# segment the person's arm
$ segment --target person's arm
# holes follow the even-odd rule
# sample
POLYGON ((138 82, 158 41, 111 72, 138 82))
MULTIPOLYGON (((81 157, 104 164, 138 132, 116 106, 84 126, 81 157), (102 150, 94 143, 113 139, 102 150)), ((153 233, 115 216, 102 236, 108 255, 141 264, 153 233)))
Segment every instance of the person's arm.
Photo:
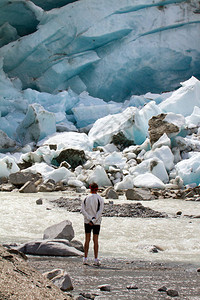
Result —
POLYGON ((86 200, 85 198, 82 202, 81 208, 81 212, 84 216, 87 220, 88 218, 88 221, 92 220, 92 216, 89 215, 85 209, 85 200, 86 200))
POLYGON ((104 207, 104 202, 103 198, 99 196, 98 198, 100 202, 100 207, 95 216, 95 217, 92 218, 92 221, 94 225, 97 221, 98 221, 102 214, 104 207))

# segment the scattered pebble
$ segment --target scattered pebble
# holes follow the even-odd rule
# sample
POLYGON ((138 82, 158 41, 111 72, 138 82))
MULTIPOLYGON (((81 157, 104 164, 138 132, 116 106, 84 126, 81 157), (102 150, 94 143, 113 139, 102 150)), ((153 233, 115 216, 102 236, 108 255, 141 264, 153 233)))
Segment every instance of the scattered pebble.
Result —
POLYGON ((157 290, 160 292, 167 292, 167 287, 166 286, 163 286, 157 290))
POLYGON ((175 290, 170 289, 168 290, 167 291, 167 295, 172 297, 176 297, 179 296, 178 292, 175 290))
POLYGON ((107 284, 103 285, 98 286, 98 288, 102 291, 109 291, 110 293, 111 289, 111 286, 107 284))
POLYGON ((132 284, 128 286, 127 285, 127 289, 134 289, 134 290, 138 289, 138 286, 133 284, 132 284))

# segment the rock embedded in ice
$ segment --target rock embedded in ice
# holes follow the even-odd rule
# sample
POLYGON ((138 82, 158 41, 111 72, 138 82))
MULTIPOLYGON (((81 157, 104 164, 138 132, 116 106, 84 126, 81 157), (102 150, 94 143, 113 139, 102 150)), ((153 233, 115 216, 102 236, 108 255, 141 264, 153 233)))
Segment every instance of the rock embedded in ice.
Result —
POLYGON ((159 148, 157 148, 154 150, 148 151, 144 156, 145 159, 153 158, 157 157, 159 159, 164 163, 166 170, 170 171, 174 166, 174 156, 171 150, 168 146, 163 146, 159 148))
MULTIPOLYGON (((180 129, 178 125, 176 125, 172 122, 168 122, 167 118, 167 114, 163 114, 162 112, 162 114, 155 116, 152 117, 149 121, 149 130, 148 128, 150 140, 151 145, 152 145, 159 140, 161 136, 165 133, 170 137, 175 136, 179 133, 182 128, 180 129)), ((185 119, 183 117, 179 115, 182 120, 182 118, 185 119)))
POLYGON ((139 175, 133 179, 133 185, 136 187, 152 188, 159 189, 163 189, 165 188, 165 184, 157 177, 151 173, 147 173, 139 175))
POLYGON ((139 164, 129 169, 129 173, 135 177, 142 174, 147 173, 151 173, 157 177, 163 182, 166 183, 169 181, 169 177, 167 173, 165 165, 163 161, 157 157, 151 157, 153 158, 146 159, 139 164))
POLYGON ((81 165, 83 165, 87 160, 84 150, 72 149, 68 148, 70 149, 65 149, 60 152, 58 156, 55 156, 54 161, 55 162, 59 165, 63 162, 65 162, 69 163, 73 170, 74 169, 78 166, 81 165))
POLYGON ((7 177, 11 174, 19 171, 20 170, 18 166, 13 158, 6 155, 4 158, 0 159, 0 178, 3 177, 7 177))
POLYGON ((163 146, 169 146, 167 147, 171 148, 171 141, 165 132, 159 139, 159 140, 152 145, 152 150, 156 150, 154 149, 159 148, 163 146))
POLYGON ((20 125, 18 127, 16 131, 18 135, 18 137, 22 144, 25 145, 31 142, 35 142, 36 143, 41 140, 45 137, 56 132, 56 127, 55 118, 54 114, 44 110, 44 108, 38 104, 32 104, 31 106, 30 104, 26 115, 24 119, 20 125))
POLYGON ((88 136, 93 142, 95 147, 96 146, 101 145, 103 146, 110 143, 112 140, 113 136, 120 132, 121 132, 125 135, 127 139, 132 140, 134 143, 134 137, 133 128, 135 121, 135 113, 137 112, 137 108, 131 107, 130 107, 121 113, 113 115, 109 115, 96 121, 93 126, 89 132, 88 136))
POLYGON ((8 152, 9 150, 13 150, 14 147, 15 149, 16 143, 16 142, 8 137, 8 136, 4 131, 0 130, 0 152, 8 152))

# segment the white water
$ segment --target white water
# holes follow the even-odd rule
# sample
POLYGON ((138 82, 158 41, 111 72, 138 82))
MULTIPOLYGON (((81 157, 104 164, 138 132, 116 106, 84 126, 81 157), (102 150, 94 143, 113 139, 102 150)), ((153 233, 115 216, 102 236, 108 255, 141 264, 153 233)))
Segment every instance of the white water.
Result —
MULTIPOLYGON (((186 262, 200 264, 200 219, 192 219, 184 217, 176 218, 151 219, 129 218, 108 218, 104 217, 102 223, 100 238, 100 257, 116 257, 127 258, 135 260, 152 260, 178 262, 186 262), (155 245, 162 247, 164 251, 157 253, 150 253, 145 246, 150 246, 155 245)), ((53 193, 24 194, 16 193, 6 193, 0 192, 0 243, 23 242, 42 238, 44 230, 49 226, 67 219, 72 222, 75 233, 75 238, 83 242, 84 238, 83 221, 83 216, 79 213, 71 213, 62 208, 55 208, 48 200, 57 198, 61 196, 69 197, 69 195, 61 192, 53 193), (35 201, 40 198, 46 199, 42 205, 36 205, 35 201)), ((194 215, 199 215, 200 202, 188 202, 180 200, 155 200, 140 202, 145 206, 151 207, 156 210, 165 212, 169 214, 174 214, 180 210, 185 214, 194 215)), ((122 197, 117 203, 125 201, 122 197)), ((92 249, 90 249, 90 255, 92 258, 92 249)), ((75 195, 71 195, 72 201, 75 195)))

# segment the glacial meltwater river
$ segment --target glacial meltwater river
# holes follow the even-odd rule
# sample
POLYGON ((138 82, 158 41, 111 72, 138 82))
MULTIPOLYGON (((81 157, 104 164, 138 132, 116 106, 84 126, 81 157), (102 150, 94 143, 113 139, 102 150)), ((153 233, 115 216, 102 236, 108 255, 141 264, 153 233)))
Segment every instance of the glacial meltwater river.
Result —
MULTIPOLYGON (((177 211, 182 211, 183 215, 177 218, 172 217, 166 218, 147 218, 149 219, 136 218, 104 217, 102 223, 100 238, 100 258, 106 257, 125 258, 136 260, 144 260, 180 262, 185 262, 200 265, 200 219, 194 219, 182 216, 185 215, 200 215, 200 202, 191 202, 180 200, 164 200, 140 201, 143 205, 170 215, 175 215, 177 211), (165 250, 154 253, 149 252, 149 246, 154 245, 158 246, 165 250)), ((54 207, 48 200, 59 198, 61 196, 69 198, 69 194, 62 192, 50 193, 22 194, 15 192, 0 192, 0 243, 21 243, 42 238, 44 231, 47 227, 67 219, 71 221, 75 232, 75 239, 82 241, 84 240, 83 217, 80 213, 74 213, 68 212, 63 208, 54 207), (36 205, 36 199, 43 198, 43 205, 36 205)), ((115 203, 121 203, 126 200, 122 198, 119 200, 114 200, 115 203)), ((92 258, 92 241, 91 243, 90 255, 92 258)), ((75 195, 71 195, 72 201, 75 195)))

